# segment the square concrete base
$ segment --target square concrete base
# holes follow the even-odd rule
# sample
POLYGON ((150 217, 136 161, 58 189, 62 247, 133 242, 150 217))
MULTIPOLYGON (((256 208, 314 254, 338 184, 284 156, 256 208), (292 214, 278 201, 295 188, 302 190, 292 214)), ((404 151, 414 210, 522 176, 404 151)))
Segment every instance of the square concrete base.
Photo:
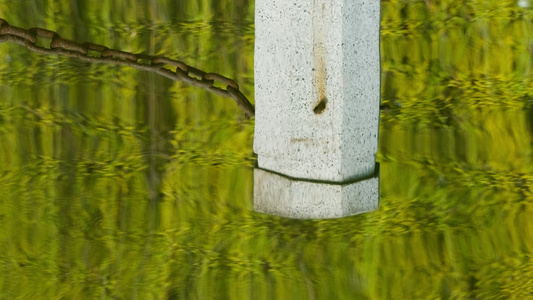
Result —
POLYGON ((336 218, 368 212, 378 209, 379 199, 379 164, 376 164, 376 172, 371 176, 360 180, 342 184, 299 180, 258 168, 254 168, 254 209, 259 212, 292 218, 303 219, 313 219, 336 218))

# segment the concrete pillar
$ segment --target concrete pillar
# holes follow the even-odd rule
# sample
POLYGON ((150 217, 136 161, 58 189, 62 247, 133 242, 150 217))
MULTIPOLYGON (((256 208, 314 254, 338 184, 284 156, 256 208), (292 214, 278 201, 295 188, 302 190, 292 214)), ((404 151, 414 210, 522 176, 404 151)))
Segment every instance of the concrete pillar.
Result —
POLYGON ((379 121, 380 71, 379 36, 380 0, 256 0, 255 41, 255 98, 256 106, 254 150, 258 155, 258 165, 255 171, 254 206, 257 211, 297 218, 331 218, 366 212, 377 208, 379 196, 379 169, 375 161, 377 148, 379 121))

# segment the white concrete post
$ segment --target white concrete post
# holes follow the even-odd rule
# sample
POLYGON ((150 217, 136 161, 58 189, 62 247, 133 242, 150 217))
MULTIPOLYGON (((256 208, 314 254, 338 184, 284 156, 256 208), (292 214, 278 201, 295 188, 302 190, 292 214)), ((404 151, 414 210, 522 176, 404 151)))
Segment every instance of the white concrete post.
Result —
POLYGON ((255 98, 256 106, 254 150, 258 155, 258 167, 255 171, 254 206, 257 211, 297 218, 332 218, 366 212, 377 208, 379 197, 379 170, 375 161, 377 148, 379 121, 380 75, 379 33, 380 11, 380 0, 256 0, 255 41, 255 98))

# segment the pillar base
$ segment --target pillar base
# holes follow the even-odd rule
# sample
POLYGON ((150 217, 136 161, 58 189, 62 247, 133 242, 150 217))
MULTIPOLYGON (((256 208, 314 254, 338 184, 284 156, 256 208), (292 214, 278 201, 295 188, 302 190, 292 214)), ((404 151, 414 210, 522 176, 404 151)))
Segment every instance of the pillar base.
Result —
POLYGON ((379 180, 380 174, 379 165, 377 162, 374 174, 368 177, 345 183, 324 182, 304 180, 289 177, 276 173, 258 168, 254 168, 254 208, 257 212, 299 219, 315 219, 338 218, 372 211, 378 209, 379 199, 379 180))

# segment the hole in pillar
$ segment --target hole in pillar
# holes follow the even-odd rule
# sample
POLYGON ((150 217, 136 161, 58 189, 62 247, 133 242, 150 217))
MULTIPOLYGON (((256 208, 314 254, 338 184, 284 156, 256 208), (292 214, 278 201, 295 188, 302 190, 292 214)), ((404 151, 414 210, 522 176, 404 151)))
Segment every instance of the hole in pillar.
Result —
POLYGON ((326 97, 323 97, 315 107, 314 106, 313 112, 316 114, 320 114, 326 109, 327 99, 326 97))

